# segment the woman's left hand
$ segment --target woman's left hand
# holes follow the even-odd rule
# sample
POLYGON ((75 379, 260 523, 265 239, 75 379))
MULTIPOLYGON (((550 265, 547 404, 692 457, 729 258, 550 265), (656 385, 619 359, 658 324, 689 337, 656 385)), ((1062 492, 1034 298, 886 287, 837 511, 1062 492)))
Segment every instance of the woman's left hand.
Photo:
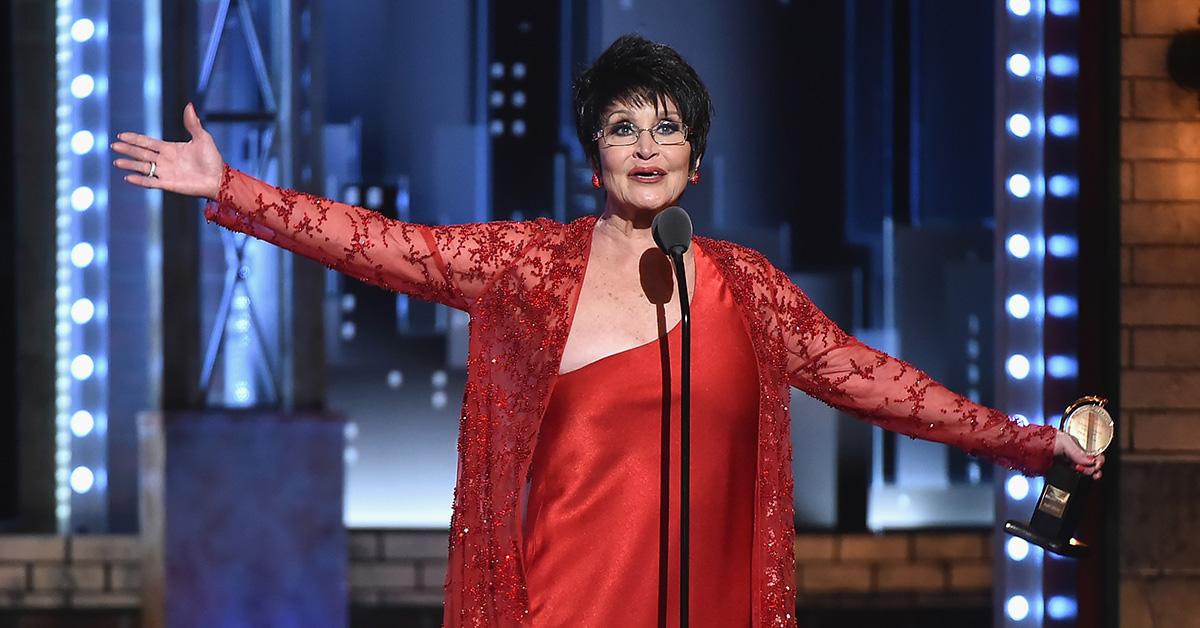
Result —
POLYGON ((1091 475, 1093 479, 1101 479, 1101 471, 1105 458, 1103 454, 1099 454, 1093 457, 1088 455, 1071 435, 1063 431, 1059 431, 1056 435, 1054 453, 1056 457, 1061 456, 1066 458, 1075 464, 1076 471, 1087 475, 1091 475))

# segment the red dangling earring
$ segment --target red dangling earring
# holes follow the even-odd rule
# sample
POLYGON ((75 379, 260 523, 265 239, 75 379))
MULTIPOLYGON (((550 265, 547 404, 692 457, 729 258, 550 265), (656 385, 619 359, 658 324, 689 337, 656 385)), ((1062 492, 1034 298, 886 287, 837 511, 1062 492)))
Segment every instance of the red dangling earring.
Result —
POLYGON ((593 188, 598 190, 601 189, 602 185, 601 181, 598 175, 598 173, 594 172, 592 178, 592 184, 593 188))
POLYGON ((700 182, 701 178, 699 169, 696 169, 689 179, 689 180, 692 185, 696 185, 700 182))

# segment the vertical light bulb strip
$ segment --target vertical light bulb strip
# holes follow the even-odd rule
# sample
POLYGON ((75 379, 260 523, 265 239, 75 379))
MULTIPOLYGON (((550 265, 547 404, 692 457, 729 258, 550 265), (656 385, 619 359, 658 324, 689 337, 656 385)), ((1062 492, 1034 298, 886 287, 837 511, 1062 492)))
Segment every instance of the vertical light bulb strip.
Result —
MULTIPOLYGON (((999 408, 1031 423, 1043 423, 1044 374, 1044 273, 1045 241, 1043 223, 1045 186, 1044 163, 1044 0, 1009 0, 998 13, 997 93, 997 198, 998 294, 1001 310, 998 349, 999 408)), ((1042 549, 1018 540, 1004 539, 1003 551, 998 555, 995 601, 997 625, 1029 627, 1042 626, 1042 549)), ((1042 489, 1041 478, 1026 478, 1014 472, 1006 472, 997 483, 997 519, 1027 520, 1042 489)))
POLYGON ((108 109, 107 2, 100 0, 56 0, 56 117, 57 163, 55 313, 56 520, 60 532, 103 530, 107 526, 106 467, 108 317, 108 109))

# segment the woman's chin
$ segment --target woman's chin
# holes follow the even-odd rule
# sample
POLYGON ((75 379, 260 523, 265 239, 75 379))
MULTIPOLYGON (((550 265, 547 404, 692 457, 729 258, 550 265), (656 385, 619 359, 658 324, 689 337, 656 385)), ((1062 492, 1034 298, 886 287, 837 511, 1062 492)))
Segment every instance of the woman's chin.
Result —
POLYGON ((651 212, 656 213, 676 203, 678 196, 670 196, 663 194, 653 194, 639 197, 631 200, 628 204, 632 209, 641 212, 651 212))

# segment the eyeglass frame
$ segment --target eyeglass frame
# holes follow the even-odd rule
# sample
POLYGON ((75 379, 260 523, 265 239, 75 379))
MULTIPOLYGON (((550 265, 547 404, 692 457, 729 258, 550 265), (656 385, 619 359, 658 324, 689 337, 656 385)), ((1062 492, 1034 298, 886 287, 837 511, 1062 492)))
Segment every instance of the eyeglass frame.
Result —
MULTIPOLYGON (((654 142, 660 146, 679 146, 687 143, 692 129, 685 123, 672 120, 660 120, 654 125, 656 126, 664 122, 672 122, 680 125, 683 133, 683 140, 677 144, 662 144, 653 131, 654 127, 648 128, 641 128, 631 122, 625 121, 618 121, 605 126, 610 127, 615 126, 618 124, 630 124, 637 132, 632 142, 628 144, 607 144, 610 146, 631 146, 637 144, 640 138, 641 133, 645 131, 649 131, 654 142)), ((606 137, 605 132, 605 127, 603 127, 593 133, 592 141, 598 141, 606 137)))

